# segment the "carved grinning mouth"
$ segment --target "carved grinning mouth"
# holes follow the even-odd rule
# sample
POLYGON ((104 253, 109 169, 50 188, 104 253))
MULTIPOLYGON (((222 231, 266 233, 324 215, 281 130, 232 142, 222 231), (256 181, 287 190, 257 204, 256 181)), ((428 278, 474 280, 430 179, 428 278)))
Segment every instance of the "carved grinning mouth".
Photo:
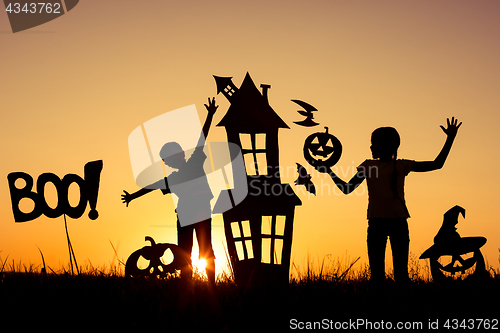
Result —
POLYGON ((309 149, 308 149, 310 154, 314 157, 321 156, 321 158, 317 158, 318 161, 327 160, 333 155, 334 151, 333 151, 330 153, 326 153, 322 150, 321 146, 317 151, 316 153, 313 152, 309 149))
POLYGON ((472 253, 468 253, 463 255, 453 255, 451 259, 446 256, 442 256, 440 261, 440 265, 442 270, 452 274, 453 276, 456 272, 460 272, 464 274, 466 270, 472 269, 476 266, 477 259, 472 253))

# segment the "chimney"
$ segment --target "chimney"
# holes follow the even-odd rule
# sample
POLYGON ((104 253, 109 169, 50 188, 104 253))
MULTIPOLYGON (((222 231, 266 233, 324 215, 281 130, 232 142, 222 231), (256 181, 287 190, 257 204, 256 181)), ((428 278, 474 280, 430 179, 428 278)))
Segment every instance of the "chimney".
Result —
POLYGON ((260 86, 262 89, 262 94, 266 101, 269 103, 268 98, 268 89, 272 86, 268 84, 261 84, 260 86))

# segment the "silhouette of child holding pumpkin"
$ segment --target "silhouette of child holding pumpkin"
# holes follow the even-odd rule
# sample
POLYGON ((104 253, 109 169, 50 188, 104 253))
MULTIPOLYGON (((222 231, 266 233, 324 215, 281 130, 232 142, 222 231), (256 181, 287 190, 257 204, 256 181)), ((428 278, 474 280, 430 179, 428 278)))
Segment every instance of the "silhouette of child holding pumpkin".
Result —
POLYGON ((356 175, 347 183, 339 178, 332 170, 320 166, 315 169, 321 172, 328 173, 339 189, 345 194, 352 193, 366 178, 368 190, 368 208, 367 215, 368 219, 367 240, 369 263, 372 282, 382 282, 385 277, 385 252, 387 240, 389 236, 393 255, 394 277, 397 282, 404 282, 408 281, 409 232, 407 220, 410 216, 405 202, 404 191, 404 179, 411 172, 427 172, 442 168, 452 147, 453 142, 462 123, 452 117, 451 121, 447 118, 447 128, 440 126, 447 136, 445 143, 441 151, 433 161, 417 161, 402 159, 397 159, 397 153, 400 143, 400 137, 396 129, 391 127, 383 127, 375 129, 371 136, 371 149, 373 159, 367 159, 358 167, 356 175))
MULTIPOLYGON (((121 200, 128 206, 131 201, 144 195, 156 189, 160 189, 164 194, 175 193, 179 198, 176 209, 177 217, 177 226, 178 246, 184 250, 190 259, 193 245, 193 234, 195 232, 199 247, 199 257, 206 260, 206 271, 209 283, 213 284, 215 280, 215 258, 211 240, 211 208, 210 201, 213 197, 203 167, 204 162, 207 157, 203 151, 204 143, 209 131, 213 117, 218 107, 215 103, 215 98, 209 99, 206 107, 208 114, 196 148, 188 160, 186 160, 184 149, 176 142, 168 142, 163 145, 159 154, 165 164, 179 170, 172 172, 169 176, 143 188, 131 194, 125 190, 121 200)), ((189 282, 192 278, 192 266, 181 268, 181 277, 189 282)))

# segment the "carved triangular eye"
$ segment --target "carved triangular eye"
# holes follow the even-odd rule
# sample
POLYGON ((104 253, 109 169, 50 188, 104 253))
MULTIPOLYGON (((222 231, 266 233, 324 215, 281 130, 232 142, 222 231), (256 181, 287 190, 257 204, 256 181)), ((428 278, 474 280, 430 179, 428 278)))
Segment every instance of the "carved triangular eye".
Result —
POLYGON ((325 145, 325 146, 333 148, 333 144, 331 138, 330 138, 326 144, 325 145))
POLYGON ((315 137, 311 143, 312 144, 319 144, 319 141, 317 137, 315 137))

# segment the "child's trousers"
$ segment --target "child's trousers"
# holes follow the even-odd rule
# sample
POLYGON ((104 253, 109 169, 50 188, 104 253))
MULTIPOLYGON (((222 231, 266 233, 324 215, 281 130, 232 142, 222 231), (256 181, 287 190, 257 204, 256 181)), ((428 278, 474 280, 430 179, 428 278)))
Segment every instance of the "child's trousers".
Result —
POLYGON ((371 281, 376 282, 384 281, 385 275, 385 254, 387 239, 389 236, 393 257, 394 277, 397 282, 406 282, 408 278, 409 234, 408 224, 406 218, 370 218, 368 222, 367 237, 367 242, 369 263, 371 274, 371 281))

